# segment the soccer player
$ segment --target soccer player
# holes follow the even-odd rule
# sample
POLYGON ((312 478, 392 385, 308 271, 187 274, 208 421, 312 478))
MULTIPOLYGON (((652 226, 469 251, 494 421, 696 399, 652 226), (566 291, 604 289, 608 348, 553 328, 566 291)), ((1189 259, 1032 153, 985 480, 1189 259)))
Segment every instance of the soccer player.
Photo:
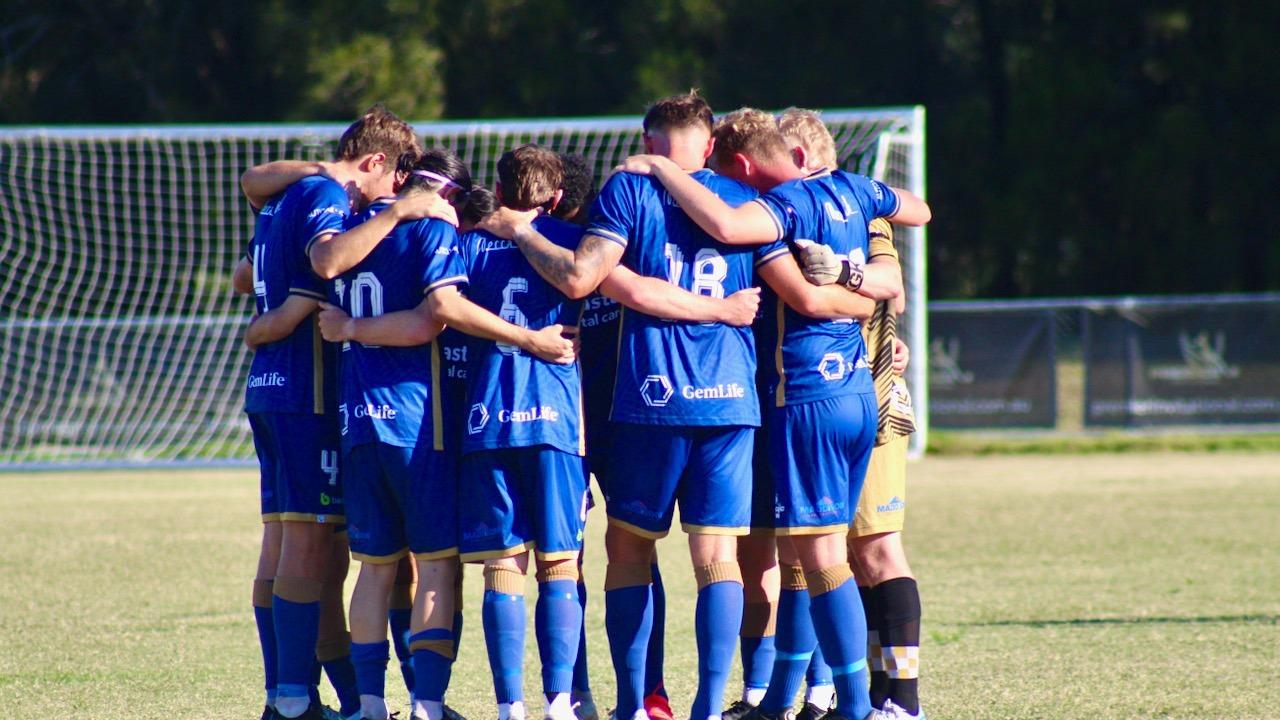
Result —
MULTIPOLYGON (((431 389, 432 350, 429 346, 395 347, 358 333, 343 334, 343 403, 339 406, 348 479, 348 503, 353 556, 362 563, 351 606, 353 655, 359 680, 363 718, 381 720, 388 716, 383 694, 389 651, 387 640, 388 597, 394 583, 399 559, 412 551, 418 566, 418 582, 409 645, 414 654, 414 715, 439 720, 444 714, 443 698, 456 649, 454 599, 457 569, 456 474, 444 449, 439 388, 431 389)), ((435 318, 446 318, 457 327, 524 346, 554 360, 572 361, 572 346, 553 331, 539 334, 500 319, 459 296, 456 287, 466 281, 456 265, 456 230, 444 221, 425 219, 398 225, 366 255, 334 280, 334 290, 348 316, 336 324, 342 329, 351 320, 399 312, 409 314, 425 304, 435 318)), ((407 198, 426 190, 461 203, 471 189, 471 178, 466 166, 447 150, 429 150, 413 166, 401 192, 407 198)), ((365 216, 366 224, 383 213, 395 216, 397 203, 373 205, 365 216)))
MULTIPOLYGON (((602 486, 607 465, 603 460, 607 452, 607 418, 612 385, 616 374, 616 342, 621 308, 615 300, 595 293, 584 300, 578 324, 581 347, 579 357, 583 387, 584 425, 587 441, 589 469, 602 486)), ((595 195, 594 173, 586 158, 579 154, 559 153, 562 169, 562 196, 551 212, 552 216, 585 227, 589 209, 595 195)), ((587 653, 585 614, 588 595, 582 564, 583 555, 580 551, 578 561, 578 596, 584 615, 574 667, 571 700, 577 720, 599 720, 599 712, 591 692, 587 653)), ((594 496, 588 485, 587 498, 588 512, 595 506, 594 496)))
MULTIPOLYGON (((734 539, 747 531, 752 434, 760 413, 754 390, 754 349, 749 329, 721 324, 675 323, 641 312, 625 312, 612 410, 614 467, 606 489, 610 526, 607 533, 606 623, 619 687, 617 717, 642 716, 646 648, 651 626, 650 562, 654 540, 667 533, 678 500, 699 587, 696 629, 700 658, 698 691, 690 715, 701 720, 718 714, 743 606, 734 539)), ((665 279, 695 296, 732 298, 751 290, 753 249, 721 246, 691 224, 651 179, 616 174, 599 195, 586 236, 572 253, 552 245, 526 227, 514 236, 538 272, 571 296, 583 296, 598 286, 628 306, 639 299, 611 286, 619 273, 665 279)), ((692 183, 710 186, 735 202, 750 201, 754 191, 701 169, 711 149, 711 111, 703 99, 692 93, 657 101, 645 116, 645 146, 668 155, 692 183)), ((849 304, 849 293, 815 292, 791 262, 789 286, 807 297, 849 304)))
POLYGON ((323 283, 308 266, 306 250, 314 242, 340 233, 351 208, 346 186, 363 201, 391 191, 395 158, 416 148, 416 140, 407 125, 381 107, 375 107, 348 128, 340 140, 337 161, 329 166, 330 176, 298 180, 279 193, 265 197, 249 194, 251 202, 261 207, 248 253, 237 269, 238 276, 250 272, 258 316, 248 331, 256 350, 246 385, 246 405, 262 470, 263 551, 254 587, 255 613, 263 650, 268 690, 266 716, 321 718, 322 710, 309 696, 318 638, 320 608, 334 533, 330 523, 343 523, 331 349, 320 342, 311 318, 324 294, 323 283))
MULTIPOLYGON (((902 378, 910 352, 896 335, 896 316, 905 307, 903 294, 891 300, 880 300, 872 317, 864 324, 864 334, 878 406, 876 440, 849 536, 849 554, 856 573, 868 625, 868 661, 871 678, 871 702, 882 718, 922 718, 918 696, 920 605, 919 593, 902 544, 906 497, 906 455, 908 438, 915 428, 910 396, 902 378)), ((803 171, 837 166, 830 133, 815 112, 791 107, 780 116, 779 125, 803 171)), ((865 278, 856 291, 867 295, 902 278, 898 255, 894 247, 892 225, 880 217, 869 226, 869 251, 865 278), (884 278, 875 276, 883 268, 884 278)), ((806 277, 814 283, 835 283, 844 269, 832 253, 815 245, 802 253, 806 277)))
MULTIPOLYGON (((772 115, 745 108, 726 117, 716 126, 714 164, 717 170, 767 193, 755 202, 731 208, 665 157, 651 156, 628 159, 623 169, 653 174, 698 225, 724 243, 771 243, 758 269, 776 295, 764 316, 776 350, 777 363, 768 369, 768 382, 775 404, 769 415, 769 456, 776 497, 775 520, 781 553, 799 560, 810 596, 810 611, 826 660, 831 663, 837 694, 836 716, 861 720, 872 711, 866 688, 866 639, 861 604, 846 557, 845 537, 874 437, 874 399, 859 327, 852 319, 820 320, 769 280, 769 268, 803 241, 830 244, 835 252, 862 267, 867 252, 866 223, 870 217, 893 216, 910 225, 928 221, 928 206, 912 195, 848 173, 823 172, 807 176, 795 164, 772 115)), ((768 717, 784 712, 792 698, 783 696, 776 674, 756 713, 768 717)), ((789 639, 780 635, 776 641, 780 650, 789 639)))

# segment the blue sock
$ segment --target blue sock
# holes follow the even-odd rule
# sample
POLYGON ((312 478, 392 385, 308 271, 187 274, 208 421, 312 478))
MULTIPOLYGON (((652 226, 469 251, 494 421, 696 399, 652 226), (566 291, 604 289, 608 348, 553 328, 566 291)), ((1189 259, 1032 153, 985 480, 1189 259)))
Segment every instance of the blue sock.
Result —
POLYGON ((414 687, 414 699, 433 702, 442 701, 450 680, 453 658, 456 654, 456 638, 452 629, 440 628, 429 628, 412 635, 407 642, 412 649, 412 666, 415 674, 414 687), (439 646, 448 645, 451 650, 439 646))
POLYGON ((564 579, 539 583, 539 594, 535 611, 535 630, 542 667, 543 692, 548 695, 571 692, 575 661, 578 653, 577 648, 582 626, 582 609, 579 603, 575 580, 564 579))
POLYGON ((827 661, 831 667, 837 700, 836 713, 847 718, 864 718, 871 710, 867 665, 865 657, 867 640, 865 618, 856 583, 851 576, 835 589, 811 598, 811 614, 827 661))
POLYGON ((409 649, 408 638, 410 631, 410 624, 411 610, 406 608, 395 608, 389 610, 388 617, 391 639, 405 685, 412 699, 414 688, 414 674, 412 660, 412 654, 409 649))
POLYGON ((310 703, 318 708, 321 704, 321 699, 319 691, 319 687, 322 677, 323 666, 318 659, 313 659, 311 670, 311 677, 308 689, 308 694, 310 703))
POLYGON ((646 689, 647 656, 654 615, 652 585, 644 584, 605 590, 605 624, 617 685, 617 700, 616 717, 622 720, 629 720, 643 705, 646 689))
POLYGON ((778 607, 775 640, 776 649, 774 665, 768 690, 760 705, 761 710, 775 716, 790 707, 803 681, 805 673, 817 643, 810 614, 810 600, 807 590, 796 590, 785 588, 781 590, 778 607))
POLYGON ((768 687, 772 674, 776 651, 775 635, 761 637, 741 637, 740 643, 743 671, 743 684, 746 689, 762 689, 768 687))
POLYGON ((340 704, 340 712, 345 716, 350 716, 360 709, 360 702, 356 675, 350 655, 345 655, 322 663, 324 671, 334 689, 340 704))
POLYGON ((253 609, 263 658, 264 678, 264 687, 269 696, 275 693, 277 685, 278 666, 277 645, 272 608, 255 605, 253 609))
POLYGON ((572 686, 574 691, 583 692, 590 692, 589 672, 587 662, 587 642, 585 622, 585 611, 588 597, 588 593, 585 583, 580 580, 577 585, 577 592, 579 605, 582 610, 583 619, 580 625, 579 642, 577 656, 574 667, 572 686))
POLYGON ((697 641, 699 665, 699 679, 697 691, 690 714, 690 720, 703 720, 713 714, 718 716, 722 707, 724 693, 732 663, 743 610, 743 587, 740 582, 722 581, 709 584, 699 590, 695 614, 695 632, 697 641))
POLYGON ((501 593, 495 590, 486 589, 483 600, 482 615, 486 643, 497 703, 503 704, 522 700, 523 664, 525 625, 525 605, 524 596, 501 593))
POLYGON ((385 696, 385 676, 390 654, 389 642, 385 641, 374 643, 351 643, 351 658, 355 672, 360 695, 385 696))
POLYGON ((665 590, 658 563, 654 562, 650 568, 652 583, 652 628, 649 635, 644 680, 644 695, 656 694, 667 698, 663 680, 665 633, 665 616, 666 604, 665 590))
POLYGON ((294 603, 274 594, 272 601, 273 620, 276 631, 278 667, 277 686, 278 697, 309 697, 315 663, 315 648, 318 631, 319 602, 294 603))
POLYGON ((815 646, 813 654, 806 672, 806 683, 808 687, 813 687, 833 684, 833 679, 831 668, 826 662, 820 646, 815 646))

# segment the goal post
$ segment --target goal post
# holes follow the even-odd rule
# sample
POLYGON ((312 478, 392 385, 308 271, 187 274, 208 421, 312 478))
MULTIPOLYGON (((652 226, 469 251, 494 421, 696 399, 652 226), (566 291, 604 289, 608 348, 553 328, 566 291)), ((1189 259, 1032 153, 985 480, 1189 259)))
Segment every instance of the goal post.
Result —
MULTIPOLYGON (((239 191, 238 178, 247 167, 273 159, 331 159, 344 124, 275 124, 271 125, 46 127, 0 127, 0 468, 245 464, 253 460, 252 440, 242 412, 243 381, 251 355, 240 341, 252 302, 232 295, 228 277, 253 232, 253 216, 239 191)), ((625 157, 643 150, 639 117, 455 121, 414 124, 426 146, 448 146, 470 165, 477 183, 493 186, 497 158, 507 149, 528 141, 587 156, 600 178, 625 157)), ((923 107, 823 111, 843 166, 924 195, 923 107)), ((924 233, 912 229, 900 245, 908 296, 905 337, 916 352, 910 380, 921 422, 913 447, 922 449, 926 427, 924 233)))

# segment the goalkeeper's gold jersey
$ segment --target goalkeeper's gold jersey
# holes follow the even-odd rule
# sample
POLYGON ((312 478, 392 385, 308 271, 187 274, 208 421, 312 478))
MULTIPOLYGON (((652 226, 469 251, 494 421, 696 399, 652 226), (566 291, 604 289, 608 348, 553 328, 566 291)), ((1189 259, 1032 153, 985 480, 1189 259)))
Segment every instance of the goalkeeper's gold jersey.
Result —
MULTIPOLYGON (((914 413, 910 396, 903 378, 895 374, 892 369, 893 348, 896 335, 896 316, 892 301, 880 301, 869 320, 863 324, 863 333, 878 403, 878 419, 876 445, 882 445, 896 438, 908 435, 915 431, 914 413)), ((891 224, 882 217, 871 221, 868 231, 869 239, 868 262, 879 256, 891 256, 895 262, 900 259, 893 243, 893 230, 891 224)))

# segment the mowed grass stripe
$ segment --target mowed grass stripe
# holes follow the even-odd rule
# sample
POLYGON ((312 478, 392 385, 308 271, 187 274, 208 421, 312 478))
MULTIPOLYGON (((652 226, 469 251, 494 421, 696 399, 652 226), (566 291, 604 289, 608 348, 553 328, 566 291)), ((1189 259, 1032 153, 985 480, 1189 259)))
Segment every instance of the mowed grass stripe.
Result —
MULTIPOLYGON (((1172 452, 1151 454, 951 457, 932 458, 911 466, 907 542, 925 606, 922 697, 934 718, 1272 718, 1280 704, 1280 522, 1280 455, 1264 453, 1210 454, 1172 452)), ((248 599, 259 539, 256 473, 248 471, 167 471, 0 474, 10 530, 0 548, 0 702, 8 708, 40 706, 67 718, 254 718, 261 705, 259 658, 248 599)), ((678 530, 659 545, 669 592, 667 678, 678 716, 686 715, 696 679, 692 618, 695 599, 684 540, 678 530)), ((482 579, 473 570, 467 576, 466 629, 449 701, 474 720, 494 715, 479 616, 482 579)), ((586 569, 591 596, 587 617, 593 685, 602 708, 610 705, 614 686, 603 628, 603 513, 597 508, 590 521, 586 569)), ((534 713, 540 712, 538 669, 530 616, 525 693, 534 713)), ((388 677, 389 694, 396 705, 406 700, 393 660, 388 677)), ((530 615, 537 590, 528 582, 530 615)))

